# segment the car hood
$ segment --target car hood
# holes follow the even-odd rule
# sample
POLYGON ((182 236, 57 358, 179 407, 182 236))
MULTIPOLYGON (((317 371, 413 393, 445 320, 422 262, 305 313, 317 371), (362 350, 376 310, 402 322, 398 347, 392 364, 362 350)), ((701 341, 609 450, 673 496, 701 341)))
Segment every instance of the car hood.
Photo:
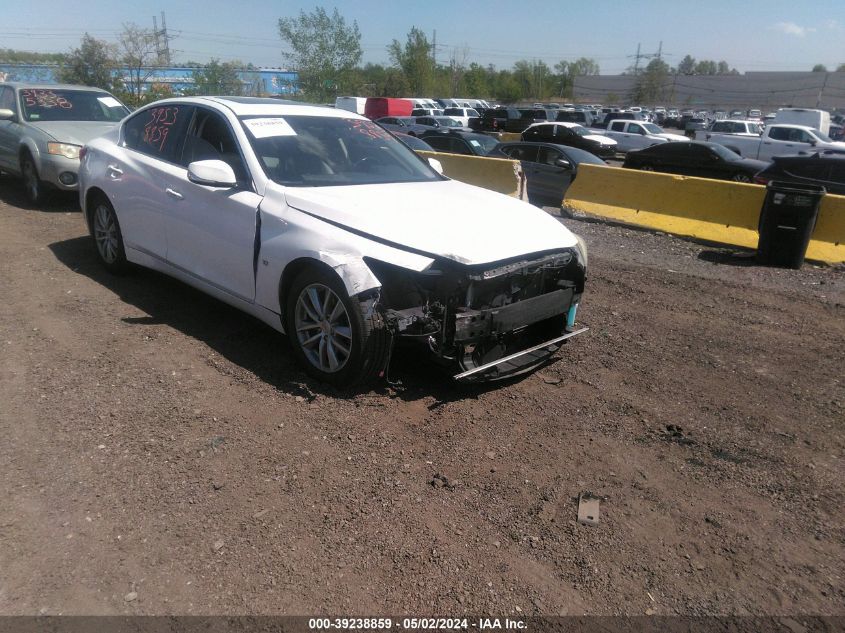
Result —
POLYGON ((591 134, 581 137, 598 143, 602 145, 617 145, 617 141, 608 137, 600 135, 591 134))
POLYGON ((517 199, 455 181, 425 182, 309 188, 284 188, 284 195, 289 206, 342 227, 391 243, 399 247, 445 258, 467 265, 486 264, 534 253, 573 247, 576 243, 576 237, 551 215, 517 199))
POLYGON ((115 128, 120 123, 114 122, 63 121, 45 121, 43 122, 29 122, 28 125, 50 136, 58 142, 80 145, 83 145, 115 128))
POLYGON ((761 171, 767 167, 768 167, 769 163, 765 161, 754 159, 746 158, 742 158, 731 163, 733 164, 742 167, 748 170, 749 172, 754 171, 756 172, 761 171))

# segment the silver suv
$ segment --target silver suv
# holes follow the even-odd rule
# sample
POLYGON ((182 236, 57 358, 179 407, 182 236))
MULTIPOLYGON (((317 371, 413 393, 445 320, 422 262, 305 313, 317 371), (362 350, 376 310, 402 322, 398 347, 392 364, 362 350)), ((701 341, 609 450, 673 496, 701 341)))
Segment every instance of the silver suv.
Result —
POLYGON ((34 204, 42 202, 49 189, 72 191, 78 189, 79 150, 89 141, 113 129, 130 110, 107 91, 84 86, 16 83, 0 83, 0 170, 23 178, 27 199, 34 204))

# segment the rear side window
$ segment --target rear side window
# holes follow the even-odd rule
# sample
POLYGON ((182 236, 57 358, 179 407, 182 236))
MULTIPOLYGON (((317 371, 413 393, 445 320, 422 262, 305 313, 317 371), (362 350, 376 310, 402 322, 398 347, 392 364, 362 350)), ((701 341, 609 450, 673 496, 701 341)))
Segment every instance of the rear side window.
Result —
POLYGON ((538 147, 532 146, 515 146, 507 148, 503 150, 512 160, 517 160, 533 162, 537 162, 538 147))
POLYGON ((4 87, 0 86, 0 109, 8 109, 17 112, 14 91, 11 87, 4 87))
POLYGON ((180 158, 186 130, 194 110, 192 106, 175 104, 156 107, 144 110, 126 121, 123 130, 123 143, 126 147, 171 163, 178 163, 180 158))
POLYGON ((769 131, 769 137, 774 140, 778 140, 785 141, 789 140, 790 129, 786 128, 774 127, 769 131))

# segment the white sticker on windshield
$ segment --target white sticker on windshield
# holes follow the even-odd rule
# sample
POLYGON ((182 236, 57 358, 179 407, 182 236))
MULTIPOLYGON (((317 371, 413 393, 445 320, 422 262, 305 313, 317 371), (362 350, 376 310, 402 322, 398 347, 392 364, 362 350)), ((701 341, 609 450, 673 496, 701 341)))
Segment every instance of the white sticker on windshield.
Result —
POLYGON ((121 103, 115 98, 110 96, 104 97, 98 97, 97 100, 107 107, 111 108, 116 107, 121 107, 121 103))
POLYGON ((248 119, 243 122, 257 139, 272 137, 289 136, 296 136, 296 132, 283 118, 276 117, 272 118, 260 118, 248 119))

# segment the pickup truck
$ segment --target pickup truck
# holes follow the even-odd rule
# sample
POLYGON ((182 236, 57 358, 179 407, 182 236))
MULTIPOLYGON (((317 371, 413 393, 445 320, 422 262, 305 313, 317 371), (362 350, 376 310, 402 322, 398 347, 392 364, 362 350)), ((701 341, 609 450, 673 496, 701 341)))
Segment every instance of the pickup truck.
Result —
POLYGON ((757 138, 759 138, 763 126, 757 121, 739 120, 727 120, 717 120, 707 129, 695 131, 695 140, 702 141, 710 141, 713 134, 720 134, 735 135, 757 138))
POLYGON ((772 124, 765 129, 761 136, 757 137, 740 136, 731 134, 711 133, 710 142, 718 143, 730 149, 744 157, 768 161, 774 156, 787 155, 796 155, 813 151, 828 150, 836 150, 845 152, 845 142, 836 142, 816 129, 806 126, 779 124, 772 124))
POLYGON ((656 124, 639 121, 617 119, 611 121, 603 135, 609 137, 617 142, 616 150, 623 153, 634 150, 639 150, 657 144, 676 141, 688 142, 688 138, 682 135, 667 133, 656 124))

